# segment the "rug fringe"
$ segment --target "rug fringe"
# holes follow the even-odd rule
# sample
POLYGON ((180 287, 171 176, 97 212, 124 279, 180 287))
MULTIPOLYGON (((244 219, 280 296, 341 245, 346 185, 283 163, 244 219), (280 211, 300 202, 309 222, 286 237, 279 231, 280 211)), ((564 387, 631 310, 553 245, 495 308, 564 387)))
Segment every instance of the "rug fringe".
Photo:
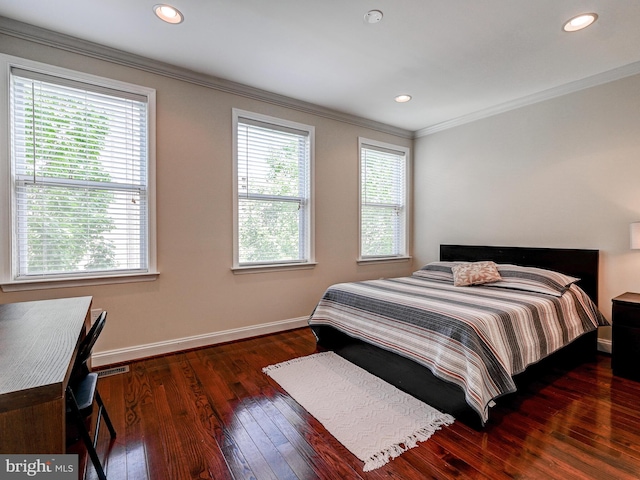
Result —
POLYGON ((365 460, 363 468, 365 472, 374 470, 383 466, 393 459, 399 456, 406 451, 417 446, 419 442, 426 441, 438 430, 443 426, 451 425, 455 419, 450 414, 441 414, 429 420, 429 424, 421 428, 407 437, 401 442, 390 446, 384 450, 373 455, 365 460))
POLYGON ((270 371, 271 372, 280 368, 290 365, 298 363, 302 361, 305 361, 308 357, 313 356, 319 356, 317 357, 326 356, 332 356, 333 352, 328 351, 326 352, 321 352, 306 356, 299 357, 283 362, 276 364, 270 365, 266 367, 262 368, 262 372, 268 375, 270 371))

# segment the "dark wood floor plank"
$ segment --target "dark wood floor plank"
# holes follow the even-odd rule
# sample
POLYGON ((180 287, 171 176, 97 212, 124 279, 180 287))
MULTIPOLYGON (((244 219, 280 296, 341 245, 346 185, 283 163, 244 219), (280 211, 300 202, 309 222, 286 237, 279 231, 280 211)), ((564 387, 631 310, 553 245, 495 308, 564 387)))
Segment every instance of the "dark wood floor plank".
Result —
MULTIPOLYGON (((637 478, 640 471, 640 383, 612 376, 609 356, 599 355, 597 361, 569 369, 556 368, 543 371, 522 384, 518 392, 499 401, 486 428, 479 431, 458 422, 435 433, 432 438, 373 472, 362 472, 363 463, 341 445, 326 429, 262 371, 262 367, 316 352, 315 340, 309 329, 300 329, 132 363, 130 372, 99 379, 99 388, 119 435, 115 442, 110 442, 103 426, 98 447, 100 456, 104 458, 110 480, 189 480, 193 479, 240 480, 313 480, 451 479, 566 479, 637 478)), ((97 478, 91 468, 87 468, 87 479, 97 478)))
MULTIPOLYGON (((603 465, 598 465, 598 462, 591 458, 583 452, 566 443, 557 441, 553 434, 557 423, 549 422, 544 429, 528 416, 516 412, 509 417, 514 420, 509 426, 509 431, 518 432, 522 439, 526 436, 525 447, 551 462, 556 472, 563 472, 565 478, 578 478, 582 475, 588 478, 597 478, 606 473, 606 469, 602 470, 603 465)), ((622 470, 618 470, 619 477, 604 476, 606 478, 627 478, 622 470)), ((557 422, 562 421, 558 418, 557 422)))
MULTIPOLYGON (((252 478, 278 478, 277 471, 281 467, 286 470, 275 448, 270 448, 257 427, 248 420, 243 412, 242 396, 238 396, 237 391, 242 389, 238 380, 241 373, 233 362, 229 363, 229 357, 219 352, 210 352, 209 355, 198 355, 197 360, 192 358, 192 363, 197 364, 196 369, 202 377, 205 366, 208 370, 208 382, 214 387, 207 390, 212 399, 219 418, 226 425, 225 435, 237 448, 236 455, 241 456, 246 462, 243 466, 243 479, 247 470, 252 470, 252 478), (270 462, 276 462, 275 471, 270 462)), ((241 466, 236 464, 235 470, 241 466)))
POLYGON ((231 478, 227 465, 222 454, 221 448, 217 439, 216 430, 219 426, 215 419, 210 401, 204 391, 201 383, 186 356, 181 356, 182 361, 171 364, 172 378, 176 378, 174 397, 170 400, 172 404, 184 404, 187 408, 181 411, 182 415, 178 424, 183 455, 188 452, 189 456, 188 461, 190 471, 193 478, 213 478, 224 480, 231 478))
MULTIPOLYGON (((130 366, 130 372, 122 375, 126 381, 124 395, 125 404, 124 419, 116 420, 124 426, 124 432, 119 435, 125 442, 127 473, 127 478, 139 478, 144 480, 163 477, 150 477, 147 462, 147 450, 150 456, 157 455, 162 455, 162 450, 159 451, 151 445, 147 449, 146 442, 152 442, 157 438, 153 435, 148 435, 144 430, 142 404, 152 405, 153 398, 146 372, 147 364, 137 363, 130 366)), ((117 380, 119 376, 102 378, 103 383, 117 380)), ((155 411, 149 408, 146 414, 146 418, 155 415, 155 411)))
POLYGON ((287 462, 282 456, 277 448, 287 442, 274 444, 273 439, 268 436, 261 426, 248 411, 246 404, 244 404, 237 410, 237 418, 243 426, 252 439, 254 443, 267 462, 277 478, 285 480, 292 480, 297 479, 296 475, 287 462))
POLYGON ((257 399, 246 399, 244 403, 246 407, 245 412, 250 415, 265 433, 267 437, 276 448, 282 457, 287 463, 298 479, 309 479, 317 477, 312 468, 307 462, 305 458, 289 440, 288 438, 266 413, 262 406, 268 399, 261 397, 257 399))
MULTIPOLYGON (((260 365, 265 360, 256 360, 254 351, 245 351, 242 358, 235 359, 232 363, 241 373, 237 374, 237 381, 233 382, 230 386, 239 402, 235 412, 236 417, 242 424, 249 434, 277 477, 281 479, 288 479, 309 478, 309 468, 297 451, 290 446, 287 438, 255 404, 255 399, 262 399, 262 390, 267 384, 267 379, 259 375, 245 375, 249 371, 261 371, 260 365)), ((220 363, 226 365, 224 360, 220 363)))
MULTIPOLYGON (((276 393, 272 393, 260 401, 260 407, 273 423, 287 439, 289 443, 298 453, 312 473, 308 477, 304 475, 300 478, 317 478, 323 480, 332 480, 331 470, 324 458, 320 457, 312 447, 303 437, 299 429, 295 428, 281 412, 271 403, 276 393)), ((305 467, 298 467, 302 469, 305 467)))
POLYGON ((466 462, 477 471, 479 475, 487 476, 494 480, 506 480, 516 478, 522 475, 523 472, 508 462, 508 458, 500 458, 487 451, 465 448, 461 445, 456 437, 449 435, 434 435, 431 440, 441 448, 443 452, 448 452, 457 458, 464 458, 466 462))
MULTIPOLYGON (((236 428, 231 428, 237 425, 237 421, 235 417, 235 407, 237 399, 224 379, 219 374, 221 363, 216 360, 215 352, 202 350, 188 353, 189 360, 194 370, 200 379, 207 379, 202 383, 203 390, 207 396, 212 407, 212 416, 211 421, 213 425, 215 438, 222 450, 232 476, 236 479, 255 479, 256 477, 236 438, 234 438, 234 430, 236 435, 240 435, 240 440, 245 439, 245 433, 236 428)), ((250 446, 250 454, 255 454, 250 446)))
POLYGON ((360 471, 354 467, 352 462, 345 462, 345 456, 353 456, 328 433, 321 424, 287 395, 279 393, 272 398, 272 404, 278 411, 301 435, 317 455, 325 461, 329 472, 333 473, 340 478, 358 479, 362 478, 360 471))
MULTIPOLYGON (((602 455, 604 459, 613 460, 628 456, 633 458, 632 462, 637 462, 640 458, 640 423, 638 418, 628 417, 623 430, 611 425, 612 411, 617 412, 615 416, 619 418, 628 413, 620 410, 620 405, 613 405, 606 395, 600 394, 604 387, 599 386, 596 390, 585 388, 586 381, 583 377, 576 380, 574 372, 570 372, 556 383, 557 391, 546 396, 551 402, 558 403, 563 399, 571 398, 570 402, 564 406, 560 414, 553 417, 555 421, 550 429, 550 434, 558 438, 562 437, 565 443, 572 444, 592 451, 591 455, 597 457, 602 455), (575 379, 572 383, 577 388, 573 389, 565 383, 571 378, 575 379), (581 396, 575 393, 581 391, 581 396)), ((538 396, 529 400, 533 407, 520 409, 520 413, 541 423, 545 423, 545 417, 540 404, 542 398, 538 396)), ((607 378, 612 379, 610 373, 607 378)))
MULTIPOLYGON (((106 474, 112 478, 126 478, 127 474, 126 451, 126 447, 125 443, 121 437, 111 438, 108 428, 103 424, 100 429, 99 440, 97 448, 98 452, 105 452, 101 456, 106 474)), ((122 381, 116 381, 107 386, 102 381, 98 381, 98 390, 105 404, 110 406, 107 410, 117 435, 121 435, 125 432, 124 415, 125 410, 124 393, 124 386, 122 381)))
POLYGON ((465 449, 469 454, 483 457, 488 456, 496 457, 505 464, 501 469, 498 465, 496 470, 508 472, 515 478, 560 478, 564 480, 564 477, 560 476, 558 471, 553 469, 553 465, 543 461, 538 453, 529 451, 525 445, 526 438, 514 438, 505 433, 502 424, 511 422, 505 409, 498 409, 493 412, 491 421, 484 430, 479 431, 457 422, 446 431, 452 433, 452 441, 459 445, 460 449, 465 449))
POLYGON ((314 471, 316 476, 321 479, 332 480, 339 474, 343 478, 363 478, 359 472, 361 468, 357 470, 352 467, 342 465, 343 458, 339 453, 329 449, 325 455, 320 455, 314 446, 319 442, 324 442, 328 439, 323 432, 319 432, 309 425, 309 419, 302 416, 290 406, 288 402, 282 401, 285 394, 274 390, 264 395, 267 400, 261 402, 261 408, 271 418, 273 422, 289 440, 290 444, 295 446, 301 455, 314 471))
MULTIPOLYGON (((156 359, 156 367, 150 373, 150 380, 152 384, 156 414, 153 422, 145 422, 146 427, 154 433, 149 437, 154 437, 161 445, 162 455, 147 455, 152 478, 162 477, 175 478, 191 478, 190 466, 185 461, 190 453, 188 448, 189 438, 185 441, 181 435, 180 419, 186 420, 184 410, 189 407, 183 403, 175 403, 179 398, 176 394, 176 389, 169 362, 162 359, 156 359), (183 445, 187 445, 186 451, 182 450, 183 445)), ((149 406, 147 403, 144 407, 146 412, 149 406)), ((145 421, 149 418, 149 414, 145 414, 145 421)), ((156 447, 156 451, 160 448, 156 447)))

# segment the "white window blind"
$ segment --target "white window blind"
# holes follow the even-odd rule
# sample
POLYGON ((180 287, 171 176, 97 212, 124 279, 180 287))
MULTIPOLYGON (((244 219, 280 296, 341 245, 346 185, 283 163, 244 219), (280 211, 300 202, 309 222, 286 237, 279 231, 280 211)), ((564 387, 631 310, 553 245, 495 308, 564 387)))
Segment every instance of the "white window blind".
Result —
POLYGON ((361 210, 360 214, 361 258, 394 257, 406 255, 406 176, 407 164, 406 153, 402 151, 397 151, 379 146, 360 143, 360 180, 361 210))
POLYGON ((237 196, 237 254, 236 265, 241 266, 295 263, 310 262, 310 167, 311 163, 310 130, 292 127, 287 124, 272 123, 246 115, 237 117, 237 150, 236 154, 237 196))
POLYGON ((10 109, 14 209, 13 214, 14 241, 12 270, 14 279, 27 279, 37 277, 69 277, 107 272, 139 273, 148 271, 149 254, 148 249, 148 105, 146 96, 15 68, 11 70, 10 109))

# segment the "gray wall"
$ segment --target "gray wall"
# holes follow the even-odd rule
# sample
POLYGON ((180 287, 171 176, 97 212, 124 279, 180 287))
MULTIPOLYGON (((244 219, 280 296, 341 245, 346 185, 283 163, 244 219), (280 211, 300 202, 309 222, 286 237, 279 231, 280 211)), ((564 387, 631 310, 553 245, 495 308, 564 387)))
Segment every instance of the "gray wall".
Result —
MULTIPOLYGON (((416 139, 414 149, 414 229, 415 266, 437 259, 439 243, 451 243, 600 249, 600 309, 610 318, 611 298, 627 291, 640 291, 640 251, 629 250, 629 222, 640 221, 640 76, 632 76, 416 139)), ((609 338, 609 328, 602 331, 600 337, 609 338)))

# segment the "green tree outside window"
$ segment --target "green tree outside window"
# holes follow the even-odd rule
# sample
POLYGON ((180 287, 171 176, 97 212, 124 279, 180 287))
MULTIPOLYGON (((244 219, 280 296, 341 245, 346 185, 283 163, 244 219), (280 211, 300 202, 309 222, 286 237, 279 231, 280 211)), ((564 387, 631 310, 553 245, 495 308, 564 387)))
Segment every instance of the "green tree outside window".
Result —
POLYGON ((112 269, 116 267, 115 244, 104 235, 114 229, 114 223, 109 214, 109 209, 114 197, 114 193, 106 189, 82 188, 81 182, 110 182, 110 176, 99 160, 110 128, 108 116, 86 102, 47 91, 42 92, 33 88, 34 94, 24 98, 24 178, 32 177, 34 181, 27 180, 23 182, 28 214, 23 220, 26 224, 27 233, 26 252, 26 273, 30 274, 112 269))

